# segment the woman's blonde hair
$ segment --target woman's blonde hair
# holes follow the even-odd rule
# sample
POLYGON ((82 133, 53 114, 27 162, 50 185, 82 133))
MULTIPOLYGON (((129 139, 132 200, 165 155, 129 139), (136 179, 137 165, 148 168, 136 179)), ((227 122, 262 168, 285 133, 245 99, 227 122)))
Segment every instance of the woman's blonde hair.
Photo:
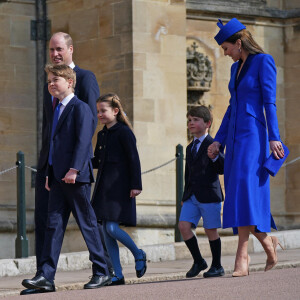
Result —
POLYGON ((114 108, 118 108, 119 111, 117 115, 117 121, 120 122, 124 123, 126 125, 132 130, 133 130, 132 126, 122 107, 120 99, 117 94, 113 93, 109 93, 101 96, 97 99, 97 103, 108 103, 110 107, 114 108))
POLYGON ((251 54, 265 53, 264 51, 253 38, 251 33, 248 30, 244 29, 234 34, 225 41, 233 44, 236 43, 237 40, 240 39, 242 44, 242 47, 251 54))

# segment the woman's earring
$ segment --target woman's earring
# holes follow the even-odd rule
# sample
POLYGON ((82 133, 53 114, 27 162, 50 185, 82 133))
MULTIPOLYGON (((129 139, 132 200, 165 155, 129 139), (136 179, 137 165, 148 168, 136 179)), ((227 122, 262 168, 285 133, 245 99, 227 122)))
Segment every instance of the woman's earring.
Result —
POLYGON ((239 52, 241 53, 241 48, 239 48, 239 52))

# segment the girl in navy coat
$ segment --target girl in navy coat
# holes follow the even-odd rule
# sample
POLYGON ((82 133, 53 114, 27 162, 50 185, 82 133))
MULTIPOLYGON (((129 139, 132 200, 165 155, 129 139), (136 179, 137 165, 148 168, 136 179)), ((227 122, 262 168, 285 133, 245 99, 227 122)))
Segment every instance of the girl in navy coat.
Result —
POLYGON ((229 89, 231 96, 228 108, 213 143, 208 149, 209 153, 218 153, 220 146, 226 147, 224 170, 225 193, 226 191, 223 213, 223 228, 232 227, 239 236, 239 240, 233 276, 236 277, 248 275, 249 264, 250 260, 247 251, 248 241, 250 232, 260 241, 267 255, 265 271, 270 270, 277 262, 276 248, 279 240, 274 236, 269 236, 265 233, 271 231, 271 227, 276 228, 270 209, 270 195, 269 176, 263 165, 269 155, 269 147, 277 159, 282 158, 284 154, 280 138, 276 113, 276 69, 274 61, 271 55, 265 54, 261 47, 255 42, 251 34, 244 25, 234 18, 224 25, 220 19, 218 24, 220 31, 215 37, 216 41, 222 47, 224 54, 230 56, 234 61, 231 70, 231 78, 229 84, 229 89))
POLYGON ((115 271, 115 277, 112 278, 112 285, 119 285, 125 283, 120 262, 119 251, 117 240, 123 244, 131 251, 135 258, 136 264, 136 274, 138 278, 142 277, 146 271, 146 253, 137 247, 129 235, 119 227, 120 224, 130 226, 136 226, 136 208, 135 197, 140 194, 142 189, 140 160, 136 146, 136 140, 132 130, 131 125, 123 110, 119 97, 115 94, 107 94, 100 97, 97 101, 97 108, 98 118, 104 126, 102 130, 98 132, 97 141, 93 161, 93 167, 98 168, 98 172, 92 200, 92 205, 95 211, 98 221, 102 221, 106 245, 115 271))

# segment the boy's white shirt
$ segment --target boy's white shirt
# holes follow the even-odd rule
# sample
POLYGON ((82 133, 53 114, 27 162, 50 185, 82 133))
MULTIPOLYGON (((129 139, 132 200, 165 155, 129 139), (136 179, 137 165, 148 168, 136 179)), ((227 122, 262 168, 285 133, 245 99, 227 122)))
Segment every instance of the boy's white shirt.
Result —
MULTIPOLYGON (((194 137, 193 142, 194 143, 196 139, 197 141, 197 139, 201 142, 196 145, 197 149, 197 153, 199 149, 201 145, 201 144, 207 136, 209 134, 207 133, 198 138, 194 137)), ((216 158, 212 159, 211 159, 214 163, 219 157, 219 155, 217 155, 216 158)))
MULTIPOLYGON (((74 93, 71 93, 60 102, 62 104, 60 108, 59 117, 60 117, 63 111, 67 105, 71 100, 74 96, 74 93)), ((70 170, 74 170, 78 172, 78 170, 73 168, 70 168, 70 170)))
POLYGON ((62 104, 60 108, 59 115, 59 119, 63 111, 67 105, 74 96, 74 93, 71 93, 60 102, 62 104))
POLYGON ((198 140, 201 142, 196 145, 197 149, 197 153, 199 149, 201 145, 201 144, 204 140, 208 134, 207 132, 206 134, 205 134, 198 138, 194 137, 193 143, 194 142, 198 139, 198 140))

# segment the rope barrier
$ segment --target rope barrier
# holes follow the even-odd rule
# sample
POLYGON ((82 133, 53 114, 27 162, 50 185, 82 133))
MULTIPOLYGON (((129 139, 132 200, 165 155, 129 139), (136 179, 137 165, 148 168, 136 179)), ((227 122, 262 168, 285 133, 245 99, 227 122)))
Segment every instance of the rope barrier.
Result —
POLYGON ((145 174, 149 173, 158 169, 167 165, 176 160, 177 160, 177 157, 173 159, 168 161, 165 163, 161 165, 148 170, 141 173, 142 175, 145 174))
POLYGON ((300 156, 298 157, 293 160, 282 165, 282 167, 284 167, 293 163, 299 160, 300 158, 300 156))
POLYGON ((1 175, 17 168, 18 168, 18 165, 15 166, 10 168, 2 171, 0 171, 0 175, 1 175))
MULTIPOLYGON (((177 160, 177 156, 176 158, 170 160, 156 167, 150 169, 141 173, 142 175, 145 174, 152 172, 169 164, 176 160, 177 160)), ((2 171, 0 171, 0 175, 1 175, 5 173, 9 172, 19 167, 18 166, 18 165, 15 166, 2 171)), ((297 161, 300 160, 300 156, 291 161, 282 165, 282 167, 285 167, 291 164, 292 164, 297 161)), ((26 166, 24 167, 34 172, 37 172, 37 169, 31 168, 33 167, 26 166)), ((184 159, 185 161, 185 158, 184 159)))
POLYGON ((26 168, 34 172, 37 172, 37 170, 31 167, 25 165, 25 169, 26 168))
MULTIPOLYGON (((165 163, 159 166, 153 168, 146 171, 142 172, 142 175, 156 170, 167 165, 176 160, 177 160, 177 157, 173 159, 168 161, 165 163)), ((300 160, 300 156, 295 159, 289 162, 282 165, 282 167, 284 167, 293 163, 299 160, 300 160)), ((185 161, 185 158, 184 159, 185 161)))

